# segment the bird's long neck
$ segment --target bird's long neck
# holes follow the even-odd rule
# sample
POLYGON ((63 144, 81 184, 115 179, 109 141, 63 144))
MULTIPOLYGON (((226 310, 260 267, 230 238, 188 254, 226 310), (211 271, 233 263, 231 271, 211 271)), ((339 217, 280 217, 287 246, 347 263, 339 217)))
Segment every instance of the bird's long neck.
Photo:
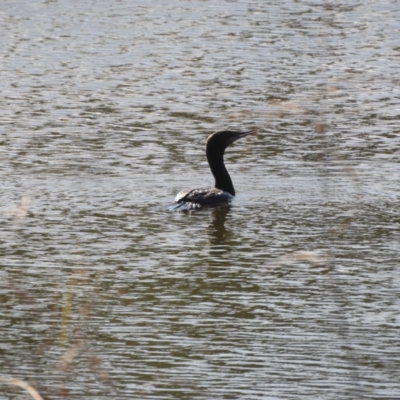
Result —
POLYGON ((228 172, 225 166, 223 157, 225 149, 216 148, 218 149, 208 148, 211 146, 207 146, 206 153, 208 162, 210 166, 211 171, 215 179, 215 188, 225 191, 229 193, 233 196, 235 196, 235 190, 232 181, 228 172))

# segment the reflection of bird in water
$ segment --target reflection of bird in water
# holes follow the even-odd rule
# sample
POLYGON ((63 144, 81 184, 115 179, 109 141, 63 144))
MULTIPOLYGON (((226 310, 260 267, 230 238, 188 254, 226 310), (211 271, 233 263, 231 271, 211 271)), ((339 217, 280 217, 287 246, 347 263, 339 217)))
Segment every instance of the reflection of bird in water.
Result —
POLYGON ((223 157, 226 148, 237 140, 256 132, 254 131, 237 131, 226 130, 222 131, 217 131, 208 137, 206 147, 206 155, 212 173, 215 179, 215 188, 200 188, 189 190, 184 190, 177 194, 174 202, 179 204, 174 208, 177 210, 187 210, 200 209, 202 205, 216 205, 231 202, 235 194, 235 190, 229 174, 225 166, 223 157))
POLYGON ((231 207, 216 207, 218 208, 213 208, 210 214, 211 221, 207 227, 208 239, 208 243, 210 247, 210 252, 214 254, 227 252, 230 247, 229 240, 232 236, 232 232, 226 228, 225 224, 227 217, 231 210, 231 207))

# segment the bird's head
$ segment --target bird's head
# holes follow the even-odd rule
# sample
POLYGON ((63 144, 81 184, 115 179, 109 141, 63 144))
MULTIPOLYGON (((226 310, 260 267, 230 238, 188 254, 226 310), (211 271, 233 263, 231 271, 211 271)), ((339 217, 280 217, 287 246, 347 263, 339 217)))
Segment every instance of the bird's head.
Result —
POLYGON ((236 141, 251 134, 255 134, 257 132, 254 130, 244 131, 226 130, 222 130, 214 133, 209 136, 207 140, 207 147, 211 146, 214 148, 224 149, 236 141))

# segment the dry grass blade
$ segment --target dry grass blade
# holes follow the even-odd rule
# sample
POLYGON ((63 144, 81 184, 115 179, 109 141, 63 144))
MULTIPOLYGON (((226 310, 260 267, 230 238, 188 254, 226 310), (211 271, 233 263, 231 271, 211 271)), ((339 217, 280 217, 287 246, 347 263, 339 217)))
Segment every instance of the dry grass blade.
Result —
POLYGON ((324 265, 332 260, 332 255, 325 253, 320 254, 316 252, 312 251, 294 251, 296 252, 289 253, 279 258, 272 263, 271 266, 287 265, 296 262, 307 262, 316 266, 320 266, 324 265))
POLYGON ((0 382, 6 384, 14 385, 19 387, 25 390, 31 395, 33 399, 38 400, 43 400, 43 399, 35 389, 24 381, 14 378, 10 378, 0 377, 0 382))

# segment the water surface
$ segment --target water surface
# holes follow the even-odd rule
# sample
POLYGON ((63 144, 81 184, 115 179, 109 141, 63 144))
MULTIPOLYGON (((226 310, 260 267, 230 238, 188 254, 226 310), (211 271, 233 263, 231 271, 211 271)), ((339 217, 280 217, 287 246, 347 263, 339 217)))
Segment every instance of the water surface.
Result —
MULTIPOLYGON (((397 399, 400 393, 399 298, 399 191, 400 100, 398 68, 400 60, 400 9, 397 1, 372 2, 226 1, 119 2, 65 1, 6 2, 1 6, 2 62, 1 135, 0 283, 1 313, 0 374, 30 382, 45 398, 185 399, 189 398, 226 399, 397 399), (258 136, 245 138, 227 150, 226 161, 238 194, 230 207, 189 213, 168 212, 176 193, 184 188, 213 184, 204 153, 205 140, 211 132, 225 127, 258 128, 258 136)), ((0 398, 19 398, 23 390, 2 383, 0 398)))

